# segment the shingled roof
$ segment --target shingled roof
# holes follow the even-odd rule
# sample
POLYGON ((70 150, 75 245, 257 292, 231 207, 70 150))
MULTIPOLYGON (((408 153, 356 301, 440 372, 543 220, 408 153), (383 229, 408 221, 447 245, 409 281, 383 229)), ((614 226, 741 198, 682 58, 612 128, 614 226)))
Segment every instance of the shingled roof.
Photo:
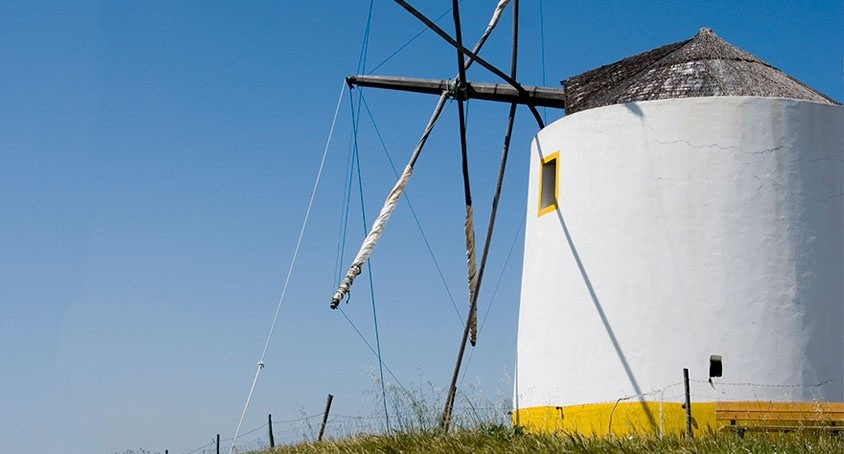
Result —
POLYGON ((703 28, 691 39, 663 46, 578 75, 562 81, 565 91, 567 114, 592 108, 635 101, 692 97, 721 96, 754 96, 787 98, 805 100, 828 104, 838 104, 837 102, 750 54, 726 42, 708 28, 703 28))

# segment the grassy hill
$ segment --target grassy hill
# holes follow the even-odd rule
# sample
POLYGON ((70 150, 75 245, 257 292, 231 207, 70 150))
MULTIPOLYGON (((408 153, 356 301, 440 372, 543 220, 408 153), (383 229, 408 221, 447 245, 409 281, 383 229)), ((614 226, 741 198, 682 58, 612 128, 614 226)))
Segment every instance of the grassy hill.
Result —
POLYGON ((797 433, 749 433, 742 437, 728 432, 707 434, 690 441, 674 436, 660 439, 635 437, 620 439, 592 438, 573 435, 540 435, 523 433, 519 430, 499 425, 491 425, 480 428, 458 431, 445 435, 434 432, 402 433, 377 436, 361 436, 355 438, 296 444, 258 452, 278 454, 310 454, 379 453, 389 454, 408 453, 513 453, 604 453, 608 452, 631 453, 831 453, 839 454, 844 453, 844 434, 807 432, 797 433))

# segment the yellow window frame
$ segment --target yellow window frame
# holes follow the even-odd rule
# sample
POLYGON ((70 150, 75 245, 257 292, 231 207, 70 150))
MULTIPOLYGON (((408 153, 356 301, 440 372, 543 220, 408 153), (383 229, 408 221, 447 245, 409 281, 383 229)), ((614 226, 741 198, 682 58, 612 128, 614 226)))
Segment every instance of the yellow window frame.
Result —
POLYGON ((559 183, 559 150, 542 158, 541 164, 539 168, 538 205, 538 217, 556 210, 558 205, 559 183), (553 203, 543 206, 544 170, 546 165, 553 161, 554 163, 554 184, 553 203))

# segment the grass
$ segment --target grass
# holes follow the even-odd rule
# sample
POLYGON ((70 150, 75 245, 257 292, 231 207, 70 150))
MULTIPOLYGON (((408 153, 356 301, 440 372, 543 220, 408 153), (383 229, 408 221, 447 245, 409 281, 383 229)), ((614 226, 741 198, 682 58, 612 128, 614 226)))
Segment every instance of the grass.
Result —
MULTIPOLYGON (((252 454, 342 454, 365 453, 393 454, 512 453, 680 453, 684 454, 769 453, 844 453, 844 432, 803 431, 799 432, 747 432, 743 437, 731 431, 696 433, 696 439, 687 440, 681 436, 594 437, 565 433, 542 434, 527 433, 519 427, 510 427, 506 409, 513 408, 509 401, 491 402, 478 395, 472 398, 461 393, 462 407, 456 407, 451 432, 444 435, 438 428, 442 392, 430 385, 410 390, 388 386, 387 404, 392 410, 390 428, 385 427, 383 416, 376 413, 371 416, 332 416, 327 427, 328 440, 315 442, 317 428, 311 416, 282 427, 276 434, 276 440, 285 439, 289 444, 271 449, 247 451, 252 454), (297 437, 306 441, 290 443, 297 437)), ((267 441, 260 438, 256 441, 239 443, 239 447, 267 446, 267 441)), ((130 451, 122 454, 150 454, 150 451, 130 451)), ((206 446, 201 452, 207 454, 215 452, 206 446)), ((375 392, 376 402, 382 393, 375 392)))
POLYGON ((438 430, 442 391, 436 389, 429 383, 427 387, 410 390, 395 388, 388 389, 388 406, 392 408, 392 431, 375 430, 379 435, 371 435, 373 428, 361 427, 348 427, 342 431, 335 420, 329 427, 330 439, 325 441, 306 441, 252 453, 259 454, 341 454, 364 453, 398 454, 507 453, 644 453, 831 453, 844 454, 844 433, 824 433, 817 431, 782 433, 747 432, 742 438, 733 432, 701 433, 692 440, 687 440, 681 436, 668 436, 661 438, 647 436, 620 438, 592 437, 573 434, 533 434, 509 425, 508 409, 513 407, 506 399, 498 398, 499 402, 486 401, 480 392, 470 386, 465 387, 471 392, 461 394, 462 409, 455 413, 451 433, 445 434, 438 430))
POLYGON ((748 433, 743 438, 733 433, 710 433, 689 441, 677 436, 665 437, 661 439, 643 437, 617 438, 613 439, 561 434, 531 434, 502 425, 483 425, 473 429, 462 429, 446 435, 435 431, 403 432, 387 435, 366 435, 352 438, 314 442, 307 442, 256 452, 270 454, 312 454, 381 453, 386 454, 443 453, 594 453, 768 453, 844 453, 844 434, 807 432, 799 433, 748 433))

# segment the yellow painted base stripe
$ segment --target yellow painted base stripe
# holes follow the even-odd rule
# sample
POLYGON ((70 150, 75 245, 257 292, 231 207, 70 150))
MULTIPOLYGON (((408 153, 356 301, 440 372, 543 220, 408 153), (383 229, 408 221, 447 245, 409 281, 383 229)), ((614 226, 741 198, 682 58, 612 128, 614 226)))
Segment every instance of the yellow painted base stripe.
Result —
MULTIPOLYGON (((513 424, 524 427, 528 431, 537 433, 558 432, 595 436, 605 436, 609 435, 624 436, 635 434, 656 436, 686 433, 686 414, 681 404, 647 401, 588 404, 559 407, 548 406, 524 408, 513 412, 513 424)), ((739 427, 774 428, 779 427, 828 428, 844 422, 844 402, 775 402, 742 401, 738 402, 692 402, 692 433, 714 431, 737 422, 739 427)))
MULTIPOLYGON (((524 408, 514 411, 512 417, 513 424, 522 426, 529 432, 543 433, 554 432, 575 433, 584 435, 605 436, 611 434, 621 436, 635 434, 649 435, 680 434, 685 432, 686 422, 685 412, 680 403, 656 402, 647 401, 589 404, 559 407, 548 406, 524 408)), ((692 423, 694 432, 717 429, 714 402, 693 402, 692 407, 692 423)))

